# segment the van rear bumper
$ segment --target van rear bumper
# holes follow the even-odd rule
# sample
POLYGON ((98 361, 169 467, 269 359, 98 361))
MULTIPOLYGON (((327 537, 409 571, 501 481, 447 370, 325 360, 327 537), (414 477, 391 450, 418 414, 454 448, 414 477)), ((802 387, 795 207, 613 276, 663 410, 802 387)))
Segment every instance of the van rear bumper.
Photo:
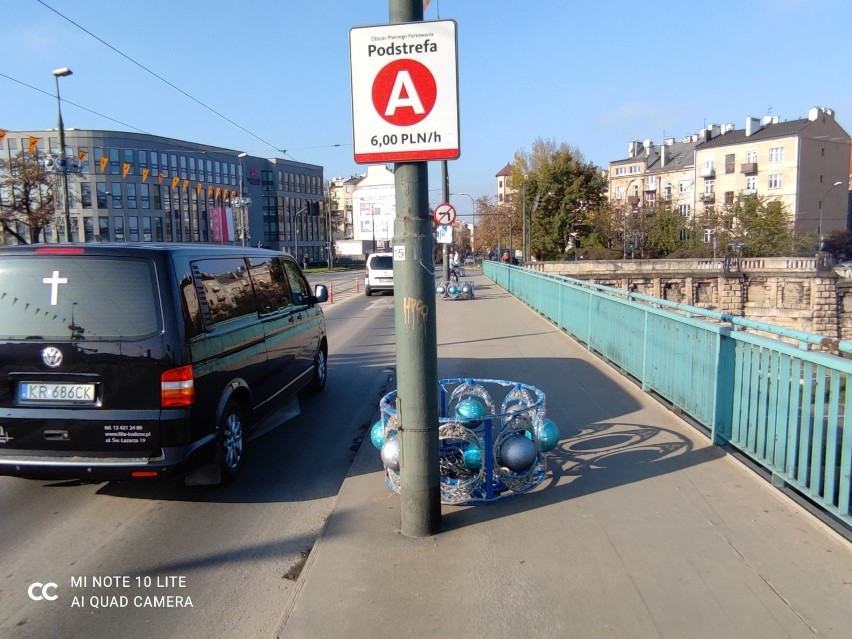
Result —
POLYGON ((89 481, 101 481, 179 476, 210 460, 215 453, 215 436, 212 434, 186 446, 162 448, 156 456, 144 456, 137 452, 118 455, 111 453, 96 455, 89 452, 26 451, 4 450, 0 446, 0 476, 10 476, 33 479, 79 479, 89 481))

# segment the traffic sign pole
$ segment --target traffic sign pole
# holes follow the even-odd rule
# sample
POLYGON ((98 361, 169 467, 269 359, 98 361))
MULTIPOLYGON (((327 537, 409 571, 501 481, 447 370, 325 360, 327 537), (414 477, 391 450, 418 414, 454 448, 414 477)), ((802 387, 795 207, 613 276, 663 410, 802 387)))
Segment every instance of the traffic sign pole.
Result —
MULTIPOLYGON (((428 200, 428 167, 426 161, 396 162, 394 166, 396 206, 394 249, 394 269, 396 284, 394 299, 394 315, 396 338, 397 387, 397 408, 401 446, 400 463, 401 533, 411 537, 426 537, 439 531, 441 517, 438 425, 439 426, 437 377, 437 338, 436 303, 432 248, 432 231, 428 200)), ((409 23, 423 20, 423 0, 389 0, 389 14, 391 23, 409 23)))

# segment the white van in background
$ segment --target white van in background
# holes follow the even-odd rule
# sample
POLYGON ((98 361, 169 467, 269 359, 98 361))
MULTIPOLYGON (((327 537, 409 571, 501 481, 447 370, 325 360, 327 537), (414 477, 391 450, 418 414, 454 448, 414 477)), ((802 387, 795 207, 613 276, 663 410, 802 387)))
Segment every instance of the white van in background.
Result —
POLYGON ((393 268, 393 257, 392 253, 374 253, 367 257, 365 269, 365 294, 370 297, 374 291, 389 291, 393 292, 394 287, 393 268))

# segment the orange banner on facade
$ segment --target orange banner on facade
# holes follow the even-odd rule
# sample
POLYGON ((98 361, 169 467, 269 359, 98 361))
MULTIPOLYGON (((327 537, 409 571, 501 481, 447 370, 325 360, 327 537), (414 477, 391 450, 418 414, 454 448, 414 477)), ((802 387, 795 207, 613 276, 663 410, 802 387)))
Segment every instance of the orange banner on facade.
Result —
POLYGON ((217 187, 215 191, 215 197, 218 198, 219 198, 222 192, 221 187, 217 187))
POLYGON ((128 174, 131 168, 131 164, 124 162, 122 168, 122 177, 125 178, 128 174))
POLYGON ((178 176, 176 176, 172 178, 171 185, 172 188, 176 188, 178 186, 180 179, 178 176))
POLYGON ((146 183, 148 176, 149 178, 150 169, 146 167, 142 169, 142 181, 146 183))
POLYGON ((37 146, 40 139, 36 137, 30 136, 28 143, 28 151, 30 155, 35 155, 37 152, 37 146))
POLYGON ((208 197, 212 198, 214 193, 214 188, 212 185, 208 185, 207 192, 208 197))
POLYGON ((3 129, 0 129, 0 143, 2 143, 2 142, 5 137, 7 133, 7 130, 3 129))
POLYGON ((101 173, 105 173, 109 160, 107 156, 102 156, 100 159, 100 169, 101 173))
POLYGON ((187 189, 189 185, 189 181, 188 179, 184 179, 182 185, 184 189, 187 189))
POLYGON ((78 157, 81 162, 85 160, 88 154, 87 151, 80 149, 82 150, 78 150, 78 157))
POLYGON ((201 191, 203 187, 203 186, 199 181, 196 185, 196 191, 199 195, 201 191))
POLYGON ((161 184, 164 178, 164 174, 160 173, 159 175, 158 173, 158 184, 161 184))

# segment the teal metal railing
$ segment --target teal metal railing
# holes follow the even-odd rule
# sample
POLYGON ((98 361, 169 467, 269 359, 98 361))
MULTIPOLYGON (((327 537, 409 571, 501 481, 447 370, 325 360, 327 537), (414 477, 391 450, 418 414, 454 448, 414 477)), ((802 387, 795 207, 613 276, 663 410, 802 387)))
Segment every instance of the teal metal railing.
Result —
POLYGON ((847 525, 852 525, 850 506, 852 466, 852 392, 847 392, 852 360, 840 355, 810 349, 830 342, 839 353, 852 353, 852 344, 798 331, 578 280, 487 261, 482 264, 486 276, 613 365, 709 430, 713 443, 733 446, 769 471, 775 486, 789 485, 847 525))

